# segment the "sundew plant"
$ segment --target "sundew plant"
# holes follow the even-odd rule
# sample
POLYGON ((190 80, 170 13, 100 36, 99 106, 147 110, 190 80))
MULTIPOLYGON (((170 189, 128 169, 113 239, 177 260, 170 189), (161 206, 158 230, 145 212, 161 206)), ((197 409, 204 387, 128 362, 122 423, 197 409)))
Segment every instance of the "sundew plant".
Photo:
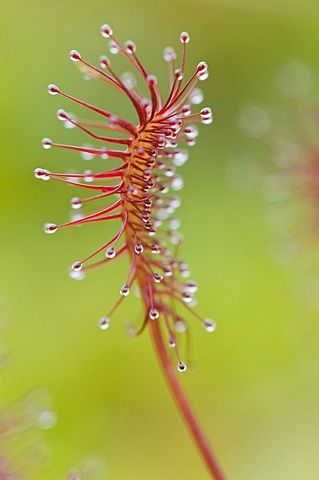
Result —
POLYGON ((96 106, 74 97, 52 84, 48 88, 50 95, 62 97, 82 107, 87 112, 93 112, 97 115, 95 120, 80 119, 63 110, 58 110, 57 117, 68 127, 76 127, 94 142, 95 146, 76 146, 57 143, 47 138, 43 139, 43 147, 48 150, 52 147, 78 151, 87 158, 98 156, 105 161, 105 171, 96 172, 87 170, 81 174, 53 173, 43 168, 35 169, 35 177, 44 180, 52 179, 78 187, 84 193, 71 199, 71 207, 79 213, 72 221, 59 225, 50 222, 45 225, 45 232, 50 234, 67 227, 97 222, 120 222, 112 237, 82 259, 74 262, 71 268, 71 276, 80 280, 90 269, 115 261, 119 256, 128 255, 130 265, 127 277, 119 289, 119 298, 107 314, 100 319, 99 325, 102 330, 108 329, 114 312, 129 294, 134 284, 138 285, 144 307, 144 316, 132 333, 136 336, 148 327, 151 333, 160 364, 172 394, 193 438, 199 449, 213 478, 218 479, 224 478, 206 438, 191 408, 180 383, 177 372, 184 372, 187 368, 179 350, 179 335, 187 334, 187 317, 191 314, 196 322, 200 322, 208 333, 215 330, 214 320, 203 318, 193 310, 195 302, 196 283, 188 278, 190 273, 188 265, 176 256, 182 236, 178 233, 179 221, 173 214, 180 205, 180 198, 174 194, 183 187, 183 181, 176 169, 184 164, 188 157, 188 152, 184 147, 195 145, 198 133, 197 124, 209 124, 213 121, 211 109, 207 107, 193 113, 192 106, 202 102, 203 96, 197 85, 208 77, 207 63, 200 61, 190 78, 184 79, 186 47, 190 39, 188 33, 182 32, 180 39, 182 48, 180 61, 176 66, 176 53, 170 46, 164 50, 164 59, 168 65, 170 87, 167 98, 163 98, 155 76, 148 72, 137 56, 135 44, 130 40, 122 44, 115 38, 110 25, 102 25, 101 34, 109 40, 110 53, 121 53, 135 70, 137 78, 131 73, 118 76, 107 57, 99 57, 99 68, 89 63, 75 50, 70 51, 70 59, 77 64, 85 75, 123 93, 135 109, 138 119, 137 125, 96 106), (108 168, 113 158, 121 164, 113 168, 108 168), (93 207, 88 214, 83 212, 88 205, 93 207), (143 82, 139 89, 137 79, 143 82))

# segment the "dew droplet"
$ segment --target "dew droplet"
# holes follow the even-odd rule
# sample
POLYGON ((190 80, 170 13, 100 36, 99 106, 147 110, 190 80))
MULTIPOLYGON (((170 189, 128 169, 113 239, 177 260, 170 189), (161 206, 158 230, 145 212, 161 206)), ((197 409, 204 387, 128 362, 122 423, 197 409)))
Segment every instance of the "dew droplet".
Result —
POLYGON ((58 119, 62 121, 64 121, 68 119, 68 115, 67 114, 63 109, 59 109, 56 114, 58 119))
POLYGON ((201 117, 208 117, 212 115, 212 111, 211 108, 207 107, 206 107, 202 109, 201 109, 200 113, 201 117))
POLYGON ((149 179, 146 183, 146 185, 147 189, 151 189, 155 187, 155 183, 153 179, 149 179))
POLYGON ((213 118, 211 109, 208 107, 204 107, 200 112, 201 118, 201 122, 204 124, 209 124, 213 122, 213 118))
POLYGON ((106 37, 104 38, 109 38, 113 33, 113 31, 111 27, 107 24, 104 24, 101 28, 101 32, 102 36, 106 37))
POLYGON ((171 166, 167 166, 164 171, 166 177, 173 177, 173 176, 175 173, 175 168, 171 166))
POLYGON ((60 91, 58 87, 54 84, 50 84, 48 87, 48 93, 52 95, 56 95, 60 93, 60 91))
POLYGON ((175 348, 176 346, 176 340, 174 336, 172 334, 169 339, 169 347, 171 348, 175 348))
POLYGON ((166 145, 166 140, 163 136, 163 138, 159 138, 158 137, 157 146, 159 149, 163 149, 166 145))
POLYGON ((172 138, 176 138, 176 136, 173 130, 174 129, 166 129, 164 133, 165 134, 165 138, 168 139, 172 138))
POLYGON ((216 324, 212 319, 206 318, 208 319, 205 319, 203 324, 206 331, 209 332, 214 332, 216 328, 216 324))
MULTIPOLYGON (((174 245, 180 245, 180 244, 183 240, 184 237, 183 236, 181 233, 175 232, 175 233, 170 235, 169 238, 171 244, 174 245)), ((183 271, 182 276, 184 276, 184 272, 183 271)), ((187 274, 186 276, 188 276, 187 274)))
POLYGON ((170 139, 172 140, 167 140, 166 145, 167 148, 176 148, 178 145, 177 141, 174 139, 170 139))
POLYGON ((171 218, 169 221, 169 225, 170 229, 175 230, 179 228, 181 224, 181 221, 177 218, 171 218))
POLYGON ((190 103, 194 105, 200 104, 203 101, 204 97, 203 93, 202 92, 199 88, 195 88, 191 94, 190 93, 189 99, 190 103))
POLYGON ((188 152, 185 150, 180 150, 174 154, 173 160, 173 164, 178 167, 184 165, 185 163, 188 159, 188 152))
POLYGON ((144 248, 142 244, 136 244, 134 248, 134 250, 136 254, 139 254, 143 253, 144 249, 144 248))
POLYGON ((182 120, 176 117, 171 117, 171 118, 169 123, 172 129, 177 132, 179 131, 183 124, 182 120))
POLYGON ((179 207, 180 207, 181 203, 181 199, 179 197, 175 196, 170 196, 168 200, 169 204, 174 210, 179 207))
POLYGON ((155 283, 159 283, 163 280, 163 276, 162 275, 158 273, 154 273, 153 276, 154 281, 155 283))
POLYGON ((72 270, 72 266, 69 270, 69 277, 72 279, 77 280, 81 280, 85 278, 85 272, 83 270, 77 271, 72 270))
MULTIPOLYGON (((63 119, 63 124, 65 128, 70 129, 74 128, 77 126, 76 123, 77 118, 75 115, 71 114, 66 114, 66 118, 63 119)), ((61 119, 62 121, 62 118, 61 119)))
POLYGON ((148 213, 143 213, 141 217, 143 222, 145 223, 149 222, 150 218, 150 214, 148 213))
POLYGON ((86 170, 83 172, 84 176, 84 181, 89 183, 93 181, 94 179, 93 173, 92 170, 86 170))
POLYGON ((108 151, 109 150, 105 147, 101 147, 99 151, 99 152, 101 159, 105 160, 109 158, 108 151))
POLYGON ((148 230, 150 230, 152 227, 152 223, 149 221, 148 220, 145 224, 145 228, 148 230))
POLYGON ((173 190, 177 191, 182 189, 184 185, 183 178, 178 175, 177 175, 173 177, 171 181, 171 186, 172 190, 173 190))
POLYGON ((57 421, 57 418, 56 413, 50 410, 45 410, 40 412, 39 412, 37 416, 37 421, 38 425, 41 429, 46 430, 51 428, 55 425, 57 421))
POLYGON ((189 116, 191 113, 191 109, 189 105, 184 105, 181 111, 184 116, 189 116))
POLYGON ((128 296, 130 292, 130 291, 129 287, 125 284, 125 286, 124 284, 122 288, 121 286, 120 293, 123 296, 128 296))
POLYGON ((190 270, 184 270, 181 272, 181 276, 184 278, 188 278, 191 274, 190 270))
POLYGON ((212 123, 213 122, 213 118, 211 117, 207 118, 202 118, 201 123, 207 125, 212 123))
POLYGON ((111 40, 108 45, 110 53, 114 54, 118 54, 120 52, 120 48, 119 47, 114 40, 111 40))
POLYGON ((209 75, 208 71, 204 71, 206 72, 201 72, 197 74, 198 79, 201 81, 202 81, 206 80, 209 76, 209 75))
POLYGON ((150 87, 154 87, 157 83, 157 79, 155 75, 151 74, 150 74, 146 77, 146 81, 150 87))
POLYGON ((105 254, 107 258, 111 259, 115 257, 116 255, 116 253, 113 247, 111 247, 107 249, 105 254))
POLYGON ((185 363, 181 361, 177 363, 179 364, 178 365, 177 368, 179 372, 183 372, 187 370, 187 367, 185 363))
POLYGON ((166 204, 166 209, 169 215, 170 216, 173 212, 174 214, 175 209, 174 208, 170 203, 169 201, 167 205, 166 204))
POLYGON ((34 171, 34 175, 37 179, 41 179, 46 181, 50 179, 50 172, 48 170, 40 168, 36 168, 34 171))
POLYGON ((136 51, 136 46, 134 42, 131 40, 129 40, 125 42, 124 45, 127 52, 128 53, 131 55, 133 55, 136 51))
POLYGON ((172 276, 173 274, 172 268, 168 266, 165 266, 163 269, 164 275, 168 277, 172 276))
POLYGON ((180 35, 180 39, 181 43, 187 44, 190 40, 190 36, 189 36, 188 32, 182 32, 180 35))
POLYGON ((123 84, 130 90, 134 89, 136 87, 137 83, 137 81, 134 75, 130 72, 124 72, 121 77, 123 84))
POLYGON ((134 185, 130 185, 128 188, 128 191, 131 195, 136 196, 138 194, 138 190, 134 185))
POLYGON ((188 265, 185 261, 181 261, 179 265, 179 268, 180 272, 187 271, 189 269, 188 265))
POLYGON ((53 143, 51 139, 47 138, 43 138, 42 141, 42 145, 44 149, 50 149, 52 147, 52 143, 53 143))
POLYGON ((82 202, 80 198, 78 197, 74 197, 70 200, 71 208, 74 209, 80 209, 82 206, 82 202))
POLYGON ((70 59, 73 61, 79 61, 81 60, 81 56, 79 52, 76 50, 71 50, 69 54, 70 59))
POLYGON ((169 190, 167 185, 163 183, 159 185, 160 191, 162 194, 166 194, 169 190))
POLYGON ((82 268, 83 264, 79 261, 75 262, 72 265, 72 270, 76 272, 80 271, 82 268))
POLYGON ((186 128, 185 127, 184 131, 187 137, 187 139, 191 139, 192 140, 196 138, 198 136, 199 132, 197 128, 193 126, 190 126, 186 128))
POLYGON ((159 245, 157 244, 153 244, 151 247, 151 252, 154 254, 159 254, 161 250, 159 245))
POLYGON ((181 333, 185 332, 187 329, 187 325, 185 321, 180 319, 175 322, 174 327, 176 331, 176 332, 181 333))
MULTIPOLYGON (((80 152, 81 158, 86 161, 90 161, 91 160, 95 157, 94 153, 85 151, 81 151, 83 152, 80 152)), ((82 144, 82 148, 87 149, 91 149, 93 148, 91 144, 82 144)))
POLYGON ((101 67, 106 69, 109 68, 110 64, 110 61, 108 57, 104 55, 103 55, 99 57, 99 62, 101 67))
POLYGON ((50 234, 52 234, 56 232, 58 228, 56 224, 52 223, 47 223, 44 225, 44 229, 45 233, 50 234))
POLYGON ((197 65, 197 70, 196 68, 197 74, 201 74, 206 72, 208 68, 208 67, 206 62, 203 61, 201 62, 197 65))
POLYGON ((150 309, 149 313, 149 317, 151 320, 155 320, 155 319, 159 318, 159 313, 157 309, 153 308, 151 309, 150 309))
POLYGON ((148 168, 152 168, 156 165, 156 161, 154 157, 150 157, 147 162, 147 164, 146 164, 148 168))
POLYGON ((103 317, 99 320, 99 326, 101 330, 105 330, 109 328, 110 322, 110 318, 105 316, 103 317))
MULTIPOLYGON (((84 214, 81 212, 71 212, 70 217, 70 221, 76 221, 80 220, 84 218, 84 214)), ((82 225, 81 223, 77 225, 77 227, 81 227, 82 225)))
POLYGON ((182 299, 185 303, 189 303, 192 302, 193 298, 193 297, 190 291, 188 290, 184 290, 182 293, 182 299))
POLYGON ((192 293, 194 293, 198 290, 198 286, 196 282, 194 281, 188 281, 186 285, 186 290, 187 290, 192 293))
POLYGON ((167 62, 168 62, 172 61, 176 59, 176 53, 174 49, 175 48, 170 47, 166 47, 164 50, 163 55, 164 60, 167 62))
POLYGON ((145 181, 150 179, 152 177, 152 173, 151 169, 145 169, 143 172, 143 178, 145 181))

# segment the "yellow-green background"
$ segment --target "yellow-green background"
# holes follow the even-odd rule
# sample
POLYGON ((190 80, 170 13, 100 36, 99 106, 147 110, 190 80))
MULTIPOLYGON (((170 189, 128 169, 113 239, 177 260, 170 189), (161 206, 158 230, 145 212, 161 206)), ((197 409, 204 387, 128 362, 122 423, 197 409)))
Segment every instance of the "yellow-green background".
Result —
MULTIPOLYGON (((14 1, 1 4, 1 203, 1 345, 12 351, 13 361, 1 377, 1 404, 10 403, 34 387, 43 386, 51 393, 58 420, 55 428, 43 434, 53 451, 48 463, 39 473, 37 479, 64 479, 69 468, 88 456, 105 459, 111 480, 205 479, 209 477, 186 432, 160 374, 147 331, 133 343, 123 334, 126 321, 135 320, 142 311, 137 299, 129 297, 112 320, 112 328, 101 333, 96 322, 114 303, 128 271, 126 259, 90 274, 84 282, 71 282, 66 273, 67 266, 90 252, 112 234, 111 226, 96 226, 62 231, 53 236, 45 236, 41 227, 45 221, 62 222, 69 217, 68 199, 76 193, 59 183, 35 181, 32 170, 40 165, 56 172, 85 164, 75 153, 42 150, 40 139, 47 136, 57 141, 86 141, 79 132, 63 130, 55 115, 56 109, 76 110, 62 98, 47 96, 46 85, 52 82, 76 96, 82 97, 125 116, 126 106, 111 92, 84 80, 68 59, 69 49, 76 48, 90 61, 106 51, 106 44, 99 32, 100 25, 109 22, 120 40, 134 39, 142 62, 167 86, 162 51, 167 44, 179 48, 179 32, 187 30, 191 36, 187 57, 188 73, 201 59, 208 62, 211 76, 203 85, 205 103, 214 109, 215 124, 202 127, 198 142, 182 172, 185 180, 180 213, 185 241, 181 250, 200 286, 197 311, 218 321, 217 333, 208 336, 192 319, 192 336, 197 370, 181 377, 230 480, 314 480, 319 477, 318 448, 318 368, 312 368, 318 361, 318 351, 308 355, 307 344, 300 348, 297 334, 304 335, 304 318, 293 297, 288 273, 268 257, 269 234, 264 219, 266 206, 260 192, 239 193, 230 189, 225 176, 227 161, 251 149, 236 127, 238 115, 244 103, 252 101, 284 107, 274 84, 275 73, 284 63, 297 59, 309 65, 318 77, 318 5, 316 1, 212 1, 69 1, 14 1)), ((126 66, 122 60, 112 56, 120 72, 126 66)))

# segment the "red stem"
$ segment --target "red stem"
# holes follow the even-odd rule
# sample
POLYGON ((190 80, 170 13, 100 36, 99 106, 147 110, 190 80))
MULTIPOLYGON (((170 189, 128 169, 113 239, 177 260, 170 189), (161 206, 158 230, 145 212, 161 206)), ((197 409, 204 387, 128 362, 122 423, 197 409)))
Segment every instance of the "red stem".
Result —
POLYGON ((172 395, 183 418, 192 436, 194 441, 198 448, 210 472, 213 479, 218 480, 227 480, 220 468, 206 437, 203 432, 177 376, 176 369, 171 360, 165 347, 159 325, 157 321, 150 321, 149 323, 153 340, 162 369, 166 380, 172 395))

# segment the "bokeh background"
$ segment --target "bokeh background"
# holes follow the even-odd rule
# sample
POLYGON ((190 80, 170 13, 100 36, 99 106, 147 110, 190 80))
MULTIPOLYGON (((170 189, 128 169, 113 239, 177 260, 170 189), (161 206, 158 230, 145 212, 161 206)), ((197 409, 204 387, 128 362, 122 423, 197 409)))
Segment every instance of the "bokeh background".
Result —
MULTIPOLYGON (((269 249, 272 234, 265 221, 268 206, 258 186, 248 183, 248 188, 237 188, 232 162, 248 154, 263 167, 272 163, 270 150, 243 135, 237 121, 244 106, 256 103, 284 111, 288 101, 279 94, 275 80, 279 69, 289 61, 303 62, 318 80, 318 54, 319 26, 317 1, 260 0, 109 1, 57 0, 53 2, 15 0, 1 3, 1 203, 1 257, 0 318, 1 348, 11 353, 11 364, 0 374, 1 409, 37 388, 46 389, 57 418, 57 424, 42 435, 51 453, 32 479, 64 480, 71 467, 93 457, 105 462, 108 480, 209 479, 207 473, 186 432, 163 381, 147 331, 135 341, 127 340, 125 322, 138 319, 142 312, 139 300, 130 296, 112 319, 112 328, 103 333, 97 326, 98 319, 109 311, 127 274, 126 259, 90 274, 82 283, 70 280, 66 267, 92 250, 112 234, 112 227, 107 225, 62 231, 47 237, 41 228, 46 221, 61 223, 68 218, 73 189, 54 182, 38 182, 33 177, 34 168, 40 166, 55 171, 87 167, 76 153, 42 150, 41 139, 47 136, 59 142, 84 142, 81 132, 64 130, 54 115, 58 108, 77 111, 62 98, 46 95, 47 84, 55 83, 69 92, 131 119, 127 104, 112 92, 82 78, 68 58, 69 49, 76 48, 92 62, 108 49, 98 30, 103 23, 109 23, 120 40, 134 39, 141 59, 166 87, 166 65, 162 58, 163 47, 171 45, 179 49, 179 35, 184 29, 192 35, 187 54, 188 73, 202 60, 208 61, 211 76, 202 86, 206 104, 214 108, 215 124, 201 127, 199 140, 182 172, 185 182, 179 214, 185 239, 181 256, 191 265, 192 277, 200 283, 197 311, 216 320, 218 328, 214 335, 206 335, 201 327, 191 322, 193 353, 196 369, 181 378, 230 480, 311 480, 319 478, 318 447, 319 354, 314 341, 317 330, 315 312, 299 304, 290 270, 272 260, 269 249), (233 174, 229 182, 229 161, 233 174)), ((113 64, 119 73, 127 68, 124 61, 114 56, 113 64)), ((315 84, 311 94, 316 102, 318 90, 315 84)))

